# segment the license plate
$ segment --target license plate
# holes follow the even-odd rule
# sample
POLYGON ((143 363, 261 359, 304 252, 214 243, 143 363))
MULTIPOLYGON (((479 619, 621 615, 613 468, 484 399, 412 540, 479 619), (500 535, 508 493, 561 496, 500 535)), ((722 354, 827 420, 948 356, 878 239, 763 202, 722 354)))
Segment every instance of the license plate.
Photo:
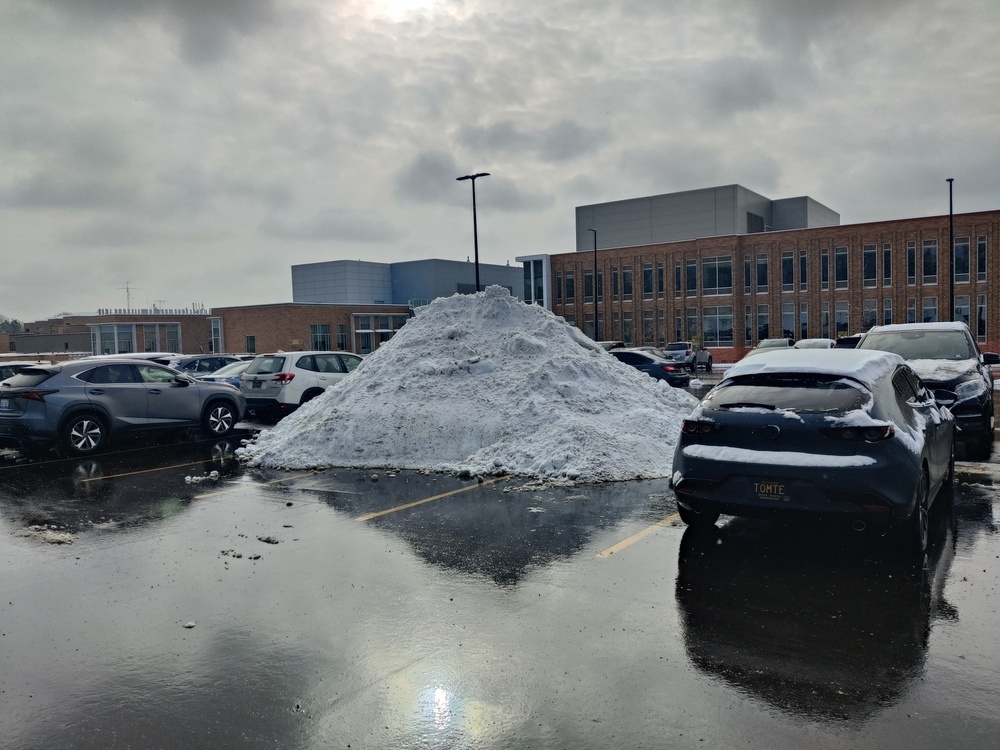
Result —
POLYGON ((262 387, 262 385, 261 381, 252 381, 251 386, 254 389, 258 389, 262 387))
POLYGON ((779 502, 788 502, 790 499, 790 488, 784 481, 766 480, 754 480, 752 483, 752 490, 757 499, 764 501, 779 502))

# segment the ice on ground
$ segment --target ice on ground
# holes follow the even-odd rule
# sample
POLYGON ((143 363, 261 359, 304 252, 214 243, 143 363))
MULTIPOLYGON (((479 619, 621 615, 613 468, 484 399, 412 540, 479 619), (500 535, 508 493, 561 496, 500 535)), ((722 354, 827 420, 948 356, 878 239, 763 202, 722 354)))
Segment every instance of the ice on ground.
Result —
POLYGON ((541 307, 517 301, 503 287, 491 286, 481 293, 440 298, 421 308, 393 338, 378 348, 352 374, 269 429, 237 452, 253 466, 287 469, 335 467, 413 469, 483 476, 506 474, 551 480, 612 481, 669 476, 681 422, 698 401, 687 392, 671 387, 618 361, 576 328, 541 307))

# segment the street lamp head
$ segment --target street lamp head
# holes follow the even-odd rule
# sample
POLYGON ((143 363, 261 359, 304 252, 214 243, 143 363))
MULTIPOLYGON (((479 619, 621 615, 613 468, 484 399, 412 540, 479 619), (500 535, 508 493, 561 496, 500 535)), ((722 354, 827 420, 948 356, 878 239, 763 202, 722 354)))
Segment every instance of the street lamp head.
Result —
POLYGON ((489 173, 475 173, 477 174, 467 175, 456 178, 457 181, 470 180, 475 180, 476 178, 488 176, 491 174, 489 173))

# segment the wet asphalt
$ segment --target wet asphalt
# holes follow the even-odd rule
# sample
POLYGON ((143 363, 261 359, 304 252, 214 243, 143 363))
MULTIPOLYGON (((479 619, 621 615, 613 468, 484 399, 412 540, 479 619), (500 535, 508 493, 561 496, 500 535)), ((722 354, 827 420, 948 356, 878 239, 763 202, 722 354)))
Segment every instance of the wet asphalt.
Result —
POLYGON ((482 482, 424 473, 372 471, 277 472, 246 469, 233 454, 240 440, 204 441, 190 435, 178 442, 138 443, 95 458, 22 463, 0 455, 0 746, 6 748, 653 748, 670 747, 993 748, 1000 733, 1000 651, 996 644, 998 596, 997 465, 960 464, 956 497, 935 503, 929 559, 921 568, 904 563, 890 540, 844 530, 731 519, 712 535, 691 535, 679 521, 666 480, 540 488, 513 478, 482 482))

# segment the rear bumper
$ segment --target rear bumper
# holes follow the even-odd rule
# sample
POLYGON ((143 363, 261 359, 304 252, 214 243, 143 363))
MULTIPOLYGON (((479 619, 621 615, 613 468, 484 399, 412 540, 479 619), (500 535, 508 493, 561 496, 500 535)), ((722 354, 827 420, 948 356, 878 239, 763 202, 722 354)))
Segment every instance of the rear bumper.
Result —
POLYGON ((278 420, 294 411, 298 408, 298 404, 286 404, 272 398, 256 398, 246 397, 246 417, 251 419, 278 420))

